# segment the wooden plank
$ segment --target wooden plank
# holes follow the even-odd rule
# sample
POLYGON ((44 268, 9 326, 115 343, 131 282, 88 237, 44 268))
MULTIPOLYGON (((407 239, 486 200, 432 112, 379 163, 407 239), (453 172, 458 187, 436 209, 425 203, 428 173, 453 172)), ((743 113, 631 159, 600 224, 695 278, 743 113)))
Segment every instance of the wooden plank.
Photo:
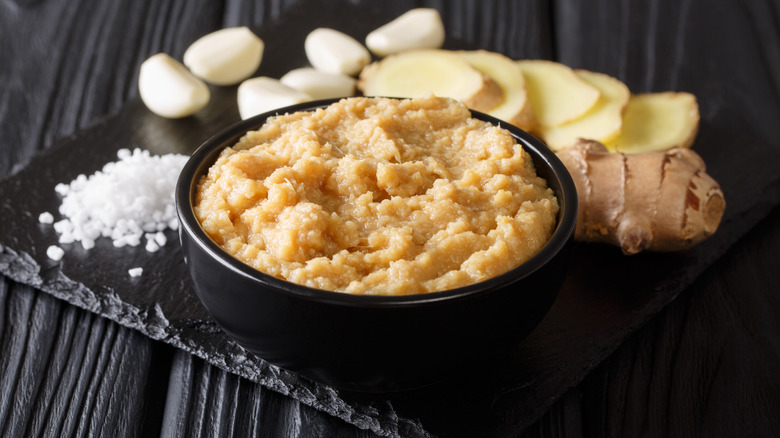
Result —
POLYGON ((585 436, 771 436, 780 430, 780 420, 776 414, 780 401, 780 376, 777 372, 780 362, 780 321, 777 317, 780 305, 776 282, 780 275, 776 259, 780 245, 780 207, 776 209, 724 257, 713 265, 688 291, 645 327, 585 379, 582 386, 585 436))
POLYGON ((377 437, 373 432, 358 429, 344 421, 299 403, 295 398, 287 397, 212 366, 186 352, 178 351, 174 355, 167 399, 165 420, 162 430, 163 436, 195 436, 212 437, 233 436, 256 437, 307 437, 328 436, 377 437))
POLYGON ((70 305, 66 305, 49 295, 4 279, 0 288, 0 309, 5 316, 3 323, 3 353, 0 357, 0 396, 5 402, 0 405, 0 430, 3 436, 40 436, 85 435, 138 436, 145 424, 127 418, 141 418, 148 401, 145 395, 152 367, 160 364, 152 358, 152 343, 137 332, 70 305))

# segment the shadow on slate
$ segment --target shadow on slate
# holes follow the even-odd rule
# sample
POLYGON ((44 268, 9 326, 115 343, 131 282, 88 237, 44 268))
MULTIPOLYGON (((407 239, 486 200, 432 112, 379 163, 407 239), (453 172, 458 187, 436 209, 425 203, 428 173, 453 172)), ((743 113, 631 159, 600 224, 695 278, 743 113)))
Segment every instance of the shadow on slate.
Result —
MULTIPOLYGON (((704 270, 780 201, 780 178, 771 165, 780 161, 779 151, 760 138, 739 138, 743 151, 737 158, 711 151, 728 151, 732 138, 717 131, 717 121, 703 121, 700 136, 707 137, 710 156, 706 156, 711 173, 722 184, 728 204, 722 227, 714 237, 688 252, 664 255, 652 254, 625 257, 615 248, 596 245, 576 245, 563 289, 549 314, 533 333, 505 357, 464 373, 463 378, 409 393, 384 395, 351 394, 337 391, 272 366, 252 356, 224 336, 193 294, 174 232, 168 231, 169 244, 154 254, 141 248, 114 248, 109 240, 100 239, 94 249, 85 252, 79 245, 63 245, 68 253, 60 263, 47 259, 46 248, 58 240, 51 226, 38 224, 37 216, 46 210, 55 214, 60 201, 53 186, 99 170, 106 162, 115 161, 117 149, 141 147, 155 154, 176 153, 190 154, 202 141, 239 119, 235 103, 235 87, 212 88, 212 101, 204 111, 184 120, 166 120, 152 114, 137 100, 129 102, 119 113, 57 144, 0 184, 0 272, 18 282, 27 284, 205 359, 210 363, 356 425, 386 436, 477 436, 489 428, 498 436, 516 436, 538 419, 549 406, 615 349, 623 339, 671 301, 704 270), (126 270, 140 265, 145 275, 131 279, 126 270)), ((324 7, 314 1, 299 3, 279 21, 256 31, 266 40, 265 61, 258 74, 278 77, 290 69, 306 65, 302 42, 310 29, 322 26, 338 28, 359 38, 389 18, 380 11, 346 3, 324 7)), ((447 42, 448 48, 471 48, 451 38, 447 42)))

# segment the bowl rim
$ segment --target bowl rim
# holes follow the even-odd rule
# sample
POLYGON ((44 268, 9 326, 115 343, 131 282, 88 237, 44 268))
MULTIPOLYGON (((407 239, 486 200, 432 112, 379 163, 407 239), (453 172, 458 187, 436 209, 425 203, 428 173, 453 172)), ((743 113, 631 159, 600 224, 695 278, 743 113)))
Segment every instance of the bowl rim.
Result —
POLYGON ((192 153, 180 172, 175 190, 175 204, 179 226, 180 240, 185 232, 202 249, 217 262, 236 274, 263 287, 272 288, 278 292, 319 302, 345 306, 372 307, 404 307, 469 298, 515 283, 533 274, 553 259, 573 238, 577 216, 578 205, 576 188, 572 177, 557 155, 539 140, 524 130, 480 111, 470 110, 473 117, 506 129, 531 156, 538 168, 537 158, 551 169, 551 174, 557 177, 561 192, 556 194, 559 204, 557 223, 552 235, 546 244, 533 256, 515 268, 481 282, 447 290, 406 295, 387 295, 353 294, 314 288, 302 285, 267 274, 244 263, 232 256, 216 244, 203 229, 195 215, 193 205, 198 181, 208 170, 224 148, 234 143, 247 132, 258 128, 270 117, 301 111, 311 111, 322 108, 346 98, 361 97, 359 96, 346 97, 311 101, 275 109, 231 124, 207 139, 192 153))

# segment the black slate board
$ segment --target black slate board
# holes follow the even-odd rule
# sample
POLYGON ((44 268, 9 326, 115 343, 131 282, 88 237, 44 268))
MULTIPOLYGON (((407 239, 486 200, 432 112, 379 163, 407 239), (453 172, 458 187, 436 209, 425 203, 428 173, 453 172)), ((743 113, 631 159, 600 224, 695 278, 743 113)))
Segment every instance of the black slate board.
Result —
MULTIPOLYGON (((777 147, 752 133, 721 130, 741 108, 705 112, 697 147, 708 162, 710 173, 722 183, 729 205, 719 234, 690 252, 668 255, 649 254, 626 258, 613 248, 591 245, 577 245, 566 283, 553 309, 537 330, 501 363, 485 364, 490 373, 476 370, 461 381, 413 393, 382 397, 342 393, 297 377, 248 355, 222 335, 193 295, 173 233, 168 233, 172 243, 153 255, 140 248, 114 248, 109 241, 99 241, 97 247, 87 253, 75 245, 60 264, 45 258, 46 247, 57 240, 51 227, 36 223, 39 212, 55 212, 59 201, 53 189, 56 183, 69 181, 80 173, 90 174, 115 158, 117 148, 140 147, 155 153, 189 153, 213 133, 239 118, 234 106, 235 89, 213 89, 214 99, 206 110, 187 120, 166 120, 150 114, 139 101, 132 101, 117 114, 61 142, 0 184, 0 272, 17 281, 32 285, 58 297, 192 353, 224 369, 250 379, 359 426, 384 435, 424 436, 430 433, 445 436, 483 432, 486 424, 503 437, 517 434, 538 417, 563 391, 579 382, 586 373, 619 345, 620 341, 655 314, 780 201, 780 177, 774 166, 780 161, 777 147), (146 274, 136 279, 128 277, 127 268, 143 265, 146 274), (739 156, 730 156, 734 143, 741 145, 739 156)), ((378 10, 344 4, 323 8, 305 1, 277 22, 257 31, 267 42, 266 60, 259 73, 278 77, 289 69, 306 64, 301 45, 307 31, 316 26, 333 26, 359 37, 388 19, 378 10)), ((704 110, 718 106, 714 88, 695 91, 704 110)), ((680 81, 678 89, 691 89, 702 85, 680 81)), ((452 36, 448 42, 449 47, 465 47, 452 36)), ((504 52, 518 58, 511 47, 504 52)))

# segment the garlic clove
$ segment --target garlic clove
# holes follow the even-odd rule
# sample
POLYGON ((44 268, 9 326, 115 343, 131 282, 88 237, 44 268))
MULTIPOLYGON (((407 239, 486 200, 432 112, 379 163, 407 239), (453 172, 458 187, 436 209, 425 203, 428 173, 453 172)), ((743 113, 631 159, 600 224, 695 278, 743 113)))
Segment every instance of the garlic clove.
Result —
POLYGON ((382 57, 404 51, 418 49, 432 49, 439 48, 443 45, 445 38, 445 30, 439 13, 436 9, 428 8, 417 8, 408 11, 390 22, 369 33, 366 38, 366 46, 375 54, 382 57))
POLYGON ((194 114, 204 107, 210 101, 210 93, 206 84, 195 76, 182 64, 165 53, 159 53, 149 58, 143 62, 140 68, 138 83, 140 97, 146 106, 155 113, 163 117, 172 118, 180 118, 194 114))
POLYGON ((304 45, 306 56, 313 67, 318 70, 329 73, 355 75, 366 65, 370 62, 371 58, 369 51, 359 42, 347 34, 328 28, 317 28, 307 35, 304 45))
POLYGON ((357 80, 353 77, 342 74, 322 72, 308 67, 291 70, 280 78, 280 83, 304 92, 309 95, 312 99, 325 99, 352 96, 355 94, 356 84, 357 80))
POLYGON ((183 59, 185 65, 197 76, 210 83, 217 85, 231 85, 236 84, 248 78, 256 72, 261 63, 264 50, 264 42, 247 27, 233 27, 221 29, 203 36, 190 45, 184 54, 183 59))
POLYGON ((238 108, 241 118, 244 119, 269 111, 286 106, 313 100, 310 96, 303 92, 282 84, 278 79, 262 76, 254 78, 248 79, 240 84, 237 91, 238 108))

